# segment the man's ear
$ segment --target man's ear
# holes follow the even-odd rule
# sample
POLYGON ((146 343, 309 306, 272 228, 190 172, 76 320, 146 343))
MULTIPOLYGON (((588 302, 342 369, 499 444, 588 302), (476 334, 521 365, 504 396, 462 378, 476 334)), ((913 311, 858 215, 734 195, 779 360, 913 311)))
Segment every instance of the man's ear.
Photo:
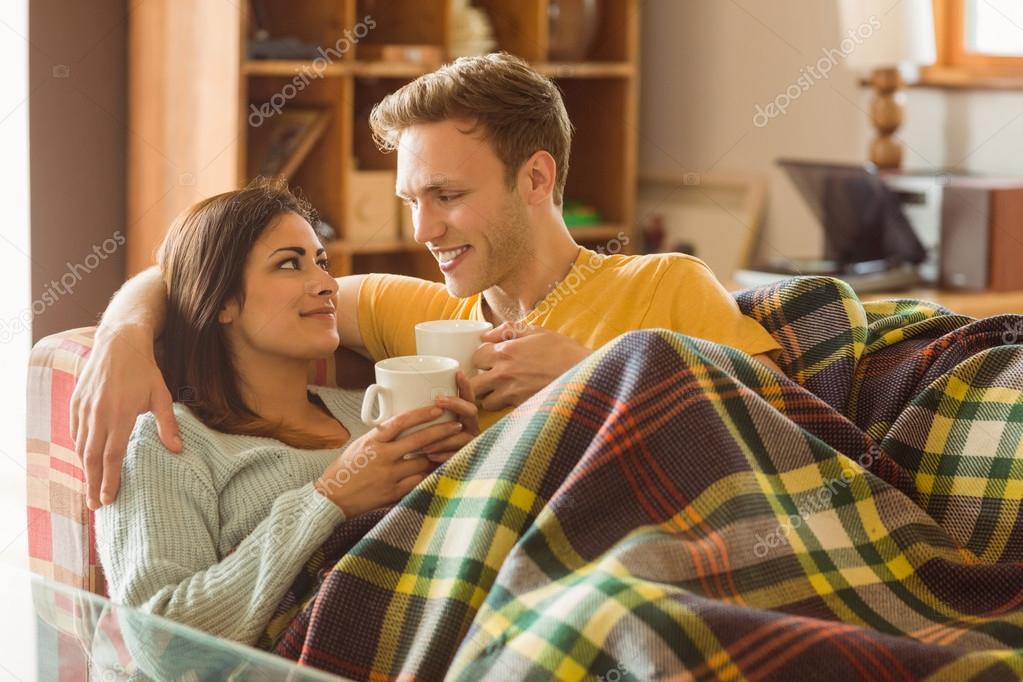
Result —
POLYGON ((524 197, 528 205, 534 205, 538 204, 547 198, 553 196, 556 179, 557 169, 556 161, 548 151, 539 150, 524 162, 520 176, 522 180, 521 186, 525 192, 524 197))

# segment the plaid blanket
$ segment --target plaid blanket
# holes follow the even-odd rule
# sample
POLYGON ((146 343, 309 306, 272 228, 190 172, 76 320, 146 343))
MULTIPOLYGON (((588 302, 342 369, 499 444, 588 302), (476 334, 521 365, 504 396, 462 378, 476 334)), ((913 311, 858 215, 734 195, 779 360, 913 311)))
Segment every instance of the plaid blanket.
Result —
POLYGON ((765 678, 816 679, 1014 679, 1023 675, 1023 457, 1023 317, 1005 316, 976 321, 916 300, 861 304, 846 284, 826 278, 800 278, 738 295, 741 309, 761 322, 784 347, 778 361, 789 378, 780 377, 739 351, 664 330, 632 332, 607 345, 479 437, 373 525, 345 530, 298 582, 265 635, 264 646, 303 663, 358 679, 384 680, 765 678))

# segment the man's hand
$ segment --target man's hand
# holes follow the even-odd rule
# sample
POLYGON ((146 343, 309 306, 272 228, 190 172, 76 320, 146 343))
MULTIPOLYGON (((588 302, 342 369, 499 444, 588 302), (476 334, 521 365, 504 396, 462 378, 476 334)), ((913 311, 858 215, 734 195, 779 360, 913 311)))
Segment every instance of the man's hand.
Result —
POLYGON ((483 343, 473 356, 472 362, 481 371, 469 381, 484 410, 493 411, 510 406, 518 406, 592 352, 569 337, 535 326, 522 326, 504 323, 481 336, 483 343))
POLYGON ((151 333, 138 333, 129 328, 107 335, 99 333, 72 395, 70 409, 70 434, 79 457, 83 460, 89 508, 94 510, 115 500, 120 484, 121 469, 129 438, 138 415, 151 410, 156 415, 160 440, 173 452, 180 452, 182 446, 177 423, 172 410, 172 398, 153 355, 153 338, 151 333))

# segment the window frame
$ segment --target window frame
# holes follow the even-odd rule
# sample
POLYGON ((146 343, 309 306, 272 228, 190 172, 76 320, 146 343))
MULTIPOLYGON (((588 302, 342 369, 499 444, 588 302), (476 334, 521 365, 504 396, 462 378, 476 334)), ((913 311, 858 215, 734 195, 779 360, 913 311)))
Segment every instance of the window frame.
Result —
POLYGON ((971 52, 966 49, 966 0, 933 0, 936 49, 936 64, 921 68, 921 83, 952 87, 982 87, 1023 89, 1023 56, 1005 56, 971 52))

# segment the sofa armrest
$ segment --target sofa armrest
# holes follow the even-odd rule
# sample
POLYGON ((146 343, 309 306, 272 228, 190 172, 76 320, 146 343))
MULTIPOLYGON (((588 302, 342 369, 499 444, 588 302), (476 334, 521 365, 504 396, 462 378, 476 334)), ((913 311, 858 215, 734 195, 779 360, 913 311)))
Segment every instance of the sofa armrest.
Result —
POLYGON ((27 385, 27 461, 28 541, 31 570, 47 578, 92 592, 105 594, 105 583, 96 558, 93 513, 87 508, 84 472, 71 440, 69 414, 70 398, 93 343, 94 327, 84 327, 45 337, 34 346, 30 355, 27 385))

